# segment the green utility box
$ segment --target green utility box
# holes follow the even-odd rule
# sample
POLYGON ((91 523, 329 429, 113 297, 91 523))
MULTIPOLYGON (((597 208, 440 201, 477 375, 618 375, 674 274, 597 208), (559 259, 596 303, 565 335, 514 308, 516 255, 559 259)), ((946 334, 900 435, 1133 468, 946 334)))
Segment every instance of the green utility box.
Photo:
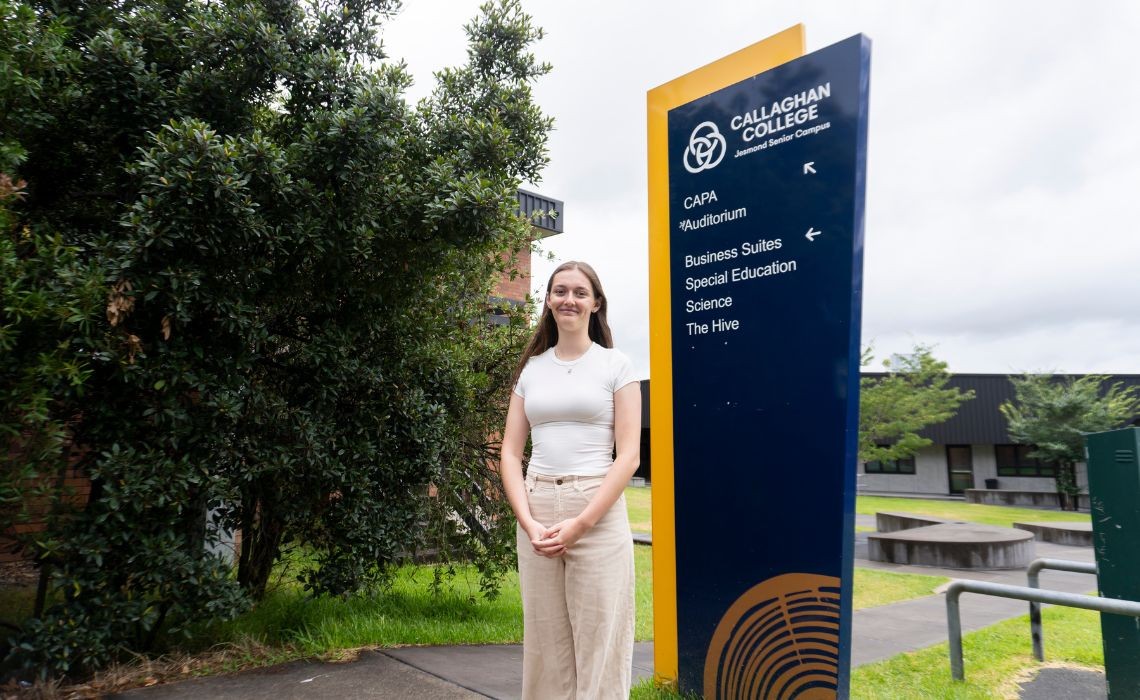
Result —
MULTIPOLYGON (((1140 602, 1140 427, 1087 435, 1089 489, 1100 597, 1140 602)), ((1101 617, 1109 698, 1140 698, 1140 619, 1104 613, 1101 617)))

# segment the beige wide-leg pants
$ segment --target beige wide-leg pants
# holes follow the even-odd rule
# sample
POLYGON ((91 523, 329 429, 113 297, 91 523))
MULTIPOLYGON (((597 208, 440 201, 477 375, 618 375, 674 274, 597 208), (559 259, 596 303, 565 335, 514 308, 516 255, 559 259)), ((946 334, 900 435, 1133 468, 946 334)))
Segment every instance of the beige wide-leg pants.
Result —
MULTIPOLYGON (((576 700, 627 699, 630 693, 634 631, 634 571, 632 541, 624 496, 617 501, 607 514, 561 557, 549 558, 536 554, 523 528, 517 527, 519 570, 524 612, 524 647, 522 700, 576 700)), ((529 475, 525 482, 532 515, 546 527, 581 513, 597 491, 604 477, 552 477, 529 475)))

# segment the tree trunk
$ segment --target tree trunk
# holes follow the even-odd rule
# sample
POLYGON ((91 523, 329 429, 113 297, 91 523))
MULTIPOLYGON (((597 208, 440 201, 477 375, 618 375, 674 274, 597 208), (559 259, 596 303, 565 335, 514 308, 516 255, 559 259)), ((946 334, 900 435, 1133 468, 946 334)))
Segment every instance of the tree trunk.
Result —
POLYGON ((1056 477, 1059 506, 1063 511, 1078 511, 1079 497, 1079 488, 1077 484, 1075 462, 1066 462, 1059 465, 1056 477))
POLYGON ((247 497, 243 503, 241 542, 241 550, 238 572, 238 583, 254 601, 259 601, 264 597, 269 577, 278 554, 284 529, 283 524, 270 513, 261 500, 255 497, 247 497))

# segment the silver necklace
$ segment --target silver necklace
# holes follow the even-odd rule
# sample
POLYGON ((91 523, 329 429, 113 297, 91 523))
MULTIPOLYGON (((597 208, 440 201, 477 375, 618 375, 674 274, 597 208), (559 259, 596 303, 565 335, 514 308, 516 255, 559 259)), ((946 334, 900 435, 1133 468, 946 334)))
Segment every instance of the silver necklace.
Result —
POLYGON ((557 350, 555 350, 554 355, 555 359, 561 362, 566 362, 570 363, 567 367, 566 371, 567 375, 572 373, 577 363, 585 353, 583 353, 573 360, 569 361, 563 361, 558 357, 557 350))

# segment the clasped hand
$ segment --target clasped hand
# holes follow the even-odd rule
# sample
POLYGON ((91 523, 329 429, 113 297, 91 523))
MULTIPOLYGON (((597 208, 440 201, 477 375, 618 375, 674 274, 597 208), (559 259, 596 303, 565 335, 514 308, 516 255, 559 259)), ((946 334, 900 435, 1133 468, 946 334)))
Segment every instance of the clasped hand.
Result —
POLYGON ((563 555, 567 549, 577 542, 585 533, 588 528, 585 524, 576 518, 569 518, 547 528, 536 521, 526 530, 536 553, 549 558, 555 558, 563 555))

